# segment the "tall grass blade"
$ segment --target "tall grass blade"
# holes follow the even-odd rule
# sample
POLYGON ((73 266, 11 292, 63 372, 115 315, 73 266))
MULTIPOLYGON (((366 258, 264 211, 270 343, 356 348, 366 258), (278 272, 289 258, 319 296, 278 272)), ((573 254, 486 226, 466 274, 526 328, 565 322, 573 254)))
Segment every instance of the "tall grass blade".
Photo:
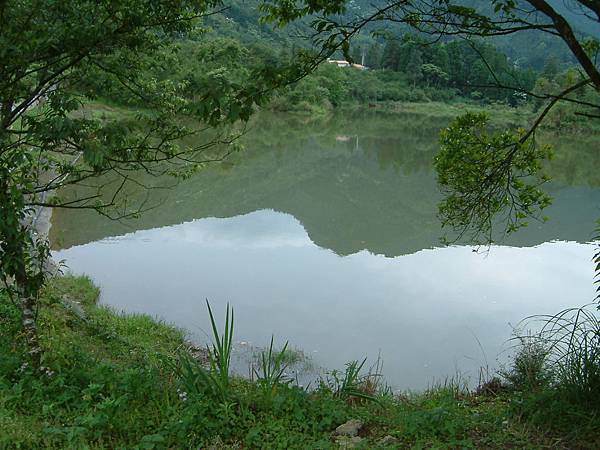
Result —
POLYGON ((232 308, 227 303, 224 333, 219 335, 214 315, 207 299, 206 301, 214 340, 208 350, 210 358, 210 370, 203 367, 201 363, 186 351, 179 351, 177 364, 172 364, 173 369, 178 375, 186 394, 207 396, 215 400, 223 402, 228 400, 230 386, 230 376, 229 371, 233 345, 234 315, 232 308))
POLYGON ((213 336, 213 342, 211 352, 211 368, 213 372, 217 377, 221 386, 221 390, 224 392, 228 390, 230 379, 229 371, 233 344, 234 316, 233 310, 228 303, 226 307, 226 313, 224 331, 222 335, 219 334, 216 323, 209 301, 206 300, 213 336))
POLYGON ((288 349, 288 342, 285 343, 281 350, 277 351, 274 350, 274 337, 272 336, 268 350, 264 351, 264 350, 260 353, 259 370, 254 369, 253 371, 259 383, 264 387, 272 391, 278 384, 289 384, 293 379, 286 377, 285 372, 288 366, 285 362, 287 347, 288 349))

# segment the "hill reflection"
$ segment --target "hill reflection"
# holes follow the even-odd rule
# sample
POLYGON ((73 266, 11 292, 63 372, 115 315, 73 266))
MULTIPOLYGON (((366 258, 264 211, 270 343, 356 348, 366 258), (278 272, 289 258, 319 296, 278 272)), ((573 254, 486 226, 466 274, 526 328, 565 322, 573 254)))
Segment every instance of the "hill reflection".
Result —
MULTIPOLYGON (((442 233, 436 214, 440 197, 432 167, 433 158, 437 150, 438 131, 448 123, 443 119, 412 114, 390 115, 367 111, 361 113, 340 115, 320 120, 300 119, 282 115, 260 114, 242 139, 247 150, 233 156, 224 163, 208 167, 192 178, 179 183, 171 189, 158 189, 150 191, 149 204, 160 206, 145 213, 139 219, 115 222, 86 211, 60 211, 54 216, 51 236, 55 248, 65 248, 141 229, 157 228, 207 217, 232 217, 263 209, 272 209, 291 214, 301 222, 313 242, 340 255, 347 255, 366 249, 373 253, 394 256, 411 253, 436 246, 442 233)), ((599 215, 600 175, 592 169, 599 158, 594 140, 575 142, 560 141, 556 159, 547 169, 557 182, 547 187, 556 200, 546 213, 552 218, 547 224, 533 224, 505 242, 512 245, 529 246, 554 239, 587 242, 595 221, 599 215)), ((140 202, 148 194, 140 188, 127 191, 130 203, 140 202)), ((171 185, 174 181, 163 179, 143 179, 143 184, 158 187, 171 185)))

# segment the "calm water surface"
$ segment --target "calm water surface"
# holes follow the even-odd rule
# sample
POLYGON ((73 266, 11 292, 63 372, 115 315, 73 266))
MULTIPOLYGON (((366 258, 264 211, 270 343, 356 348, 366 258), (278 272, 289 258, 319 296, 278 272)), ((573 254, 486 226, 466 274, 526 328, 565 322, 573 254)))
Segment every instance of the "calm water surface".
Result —
MULTIPOLYGON (((54 215, 52 235, 56 258, 63 259, 74 273, 87 273, 102 287, 102 301, 120 310, 149 313, 188 329, 193 338, 206 343, 209 328, 204 298, 209 298, 216 311, 223 311, 228 301, 235 308, 237 348, 267 345, 271 335, 304 351, 318 367, 340 368, 348 361, 368 356, 371 363, 381 354, 386 379, 397 388, 420 388, 458 372, 476 379, 480 365, 496 367, 514 326, 526 316, 587 303, 593 296, 590 236, 600 212, 600 177, 593 168, 599 166, 595 139, 559 143, 556 158, 548 170, 555 180, 547 189, 556 200, 547 213, 552 219, 545 224, 537 223, 483 252, 466 245, 442 248, 438 244, 442 232, 435 212, 440 198, 431 164, 437 148, 437 132, 447 121, 415 115, 392 116, 373 113, 340 116, 316 122, 262 115, 245 138, 246 150, 221 165, 209 167, 195 177, 167 190, 152 190, 149 200, 162 205, 138 219, 119 224, 82 211, 54 215)), ((144 192, 130 191, 131 199, 143 199, 144 192)))

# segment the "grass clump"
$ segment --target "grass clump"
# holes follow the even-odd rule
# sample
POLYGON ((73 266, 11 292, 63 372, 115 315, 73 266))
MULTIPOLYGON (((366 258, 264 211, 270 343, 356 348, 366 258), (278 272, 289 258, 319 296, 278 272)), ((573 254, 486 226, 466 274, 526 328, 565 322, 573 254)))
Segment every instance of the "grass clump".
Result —
MULTIPOLYGON (((538 333, 524 336, 517 336, 518 344, 512 367, 504 375, 512 391, 511 406, 513 412, 535 424, 547 427, 559 433, 576 438, 597 433, 600 423, 600 322, 596 305, 589 305, 585 307, 568 309, 555 315, 534 317, 535 321, 541 321, 542 326, 538 333)), ((597 437, 594 445, 600 445, 597 437)))
MULTIPOLYGON (((356 360, 347 363, 344 371, 339 371, 335 370, 329 373, 327 377, 321 381, 321 389, 330 390, 335 397, 349 401, 363 400, 372 401, 377 401, 376 395, 379 391, 378 379, 382 374, 370 372, 364 375, 361 372, 366 362, 367 358, 365 358, 360 362, 356 360)), ((384 394, 388 391, 380 391, 384 394)))
POLYGON ((34 373, 26 366, 26 352, 19 331, 19 314, 7 298, 0 297, 0 448, 146 448, 338 448, 333 430, 350 419, 358 419, 364 424, 359 433, 361 448, 555 448, 594 447, 598 429, 589 425, 577 435, 549 433, 545 424, 539 427, 522 413, 525 403, 546 400, 541 394, 529 397, 510 390, 495 396, 474 394, 448 385, 441 385, 419 394, 394 394, 381 383, 379 366, 364 373, 365 361, 355 361, 313 390, 303 390, 285 377, 287 346, 277 351, 273 342, 263 353, 255 382, 232 376, 228 370, 233 338, 233 312, 228 308, 224 330, 220 331, 212 316, 213 346, 209 347, 208 362, 188 350, 184 335, 180 330, 144 315, 124 315, 97 304, 98 292, 89 279, 66 277, 54 279, 43 294, 39 319, 41 340, 45 350, 44 364, 48 369, 44 374, 34 373), (74 306, 81 305, 84 315, 74 306))
POLYGON ((550 385, 552 378, 551 370, 548 359, 549 357, 549 351, 546 345, 534 336, 530 335, 516 337, 518 342, 517 346, 518 350, 514 356, 511 367, 501 373, 503 377, 511 386, 524 390, 538 390, 550 385))
POLYGON ((273 349, 274 343, 274 337, 272 336, 268 350, 263 350, 260 354, 258 368, 253 367, 253 373, 256 378, 257 382, 270 392, 279 385, 291 383, 292 379, 287 376, 285 372, 290 361, 294 359, 289 357, 290 353, 287 352, 288 342, 285 343, 282 349, 278 351, 273 349))

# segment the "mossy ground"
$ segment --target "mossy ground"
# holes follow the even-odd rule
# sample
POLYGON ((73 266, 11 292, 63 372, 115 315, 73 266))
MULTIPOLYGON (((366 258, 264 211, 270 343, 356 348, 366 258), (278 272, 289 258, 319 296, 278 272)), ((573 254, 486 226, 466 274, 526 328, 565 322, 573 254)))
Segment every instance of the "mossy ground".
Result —
MULTIPOLYGON (((479 395, 462 391, 455 386, 441 386, 424 393, 400 395, 380 394, 377 402, 337 397, 325 387, 308 393, 295 386, 280 386, 268 393, 258 384, 239 379, 234 379, 230 400, 223 403, 203 397, 180 398, 181 383, 172 371, 172 362, 185 343, 184 332, 144 315, 124 315, 96 304, 98 289, 86 278, 62 277, 53 280, 44 293, 39 319, 40 332, 45 354, 44 364, 52 375, 36 375, 23 365, 25 358, 19 332, 17 311, 5 297, 0 302, 0 448, 332 448, 336 448, 333 432, 337 426, 352 418, 364 421, 361 448, 384 448, 377 443, 384 436, 391 435, 396 441, 387 448, 600 448, 600 427, 593 417, 582 417, 578 427, 575 418, 555 425, 549 417, 528 415, 551 400, 548 395, 507 391, 497 395, 479 395), (78 302, 87 313, 84 319, 74 312, 68 302, 78 302)), ((561 414, 560 408, 552 413, 561 414)))

